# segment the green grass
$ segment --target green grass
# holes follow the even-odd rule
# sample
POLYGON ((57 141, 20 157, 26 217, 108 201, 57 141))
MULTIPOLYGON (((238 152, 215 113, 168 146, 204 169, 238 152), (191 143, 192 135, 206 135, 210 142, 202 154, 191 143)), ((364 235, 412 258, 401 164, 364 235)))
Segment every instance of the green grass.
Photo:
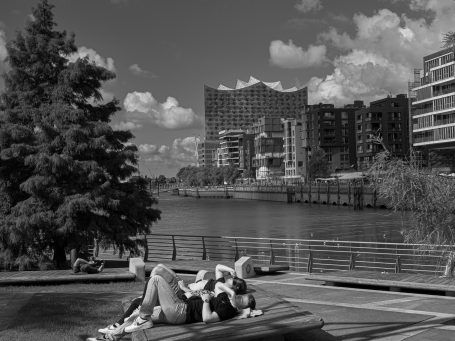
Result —
POLYGON ((104 292, 108 293, 113 291, 118 292, 128 292, 143 291, 144 283, 131 281, 132 282, 121 282, 99 283, 79 283, 67 284, 53 285, 33 286, 29 285, 21 286, 0 286, 0 295, 4 294, 25 292, 29 293, 50 292, 57 292, 64 293, 73 292, 77 293, 84 292, 104 292))
POLYGON ((138 292, 142 292, 143 284, 135 282, 127 283, 89 284, 71 284, 67 285, 6 287, 0 288, 0 297, 5 302, 14 300, 14 297, 31 298, 17 311, 12 310, 12 316, 7 317, 8 324, 0 327, 0 341, 13 340, 29 341, 41 340, 51 341, 55 340, 64 341, 84 340, 88 337, 97 335, 97 329, 113 322, 119 318, 122 312, 122 306, 121 301, 127 298, 136 296, 138 292))

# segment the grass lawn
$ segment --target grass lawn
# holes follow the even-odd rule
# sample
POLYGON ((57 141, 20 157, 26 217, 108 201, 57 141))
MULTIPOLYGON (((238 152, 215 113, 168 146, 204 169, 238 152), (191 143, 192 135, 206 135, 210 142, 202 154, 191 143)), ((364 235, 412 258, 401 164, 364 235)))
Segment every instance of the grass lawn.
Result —
MULTIPOLYGON (((38 286, 4 287, 0 288, 0 303, 7 302, 7 308, 16 297, 26 298, 24 304, 13 312, 14 314, 7 317, 7 325, 0 327, 0 341, 13 340, 30 341, 41 340, 45 341, 56 340, 85 340, 88 336, 97 336, 97 329, 113 322, 122 314, 122 300, 129 297, 135 297, 143 288, 143 284, 135 282, 127 283, 87 284, 60 285, 36 287, 38 286)), ((0 315, 0 321, 5 318, 0 315)))
MULTIPOLYGON (((122 312, 122 300, 136 297, 142 293, 144 284, 139 282, 113 282, 93 284, 85 283, 38 286, 8 286, 0 287, 0 341, 20 340, 25 341, 65 341, 84 340, 88 337, 97 335, 98 329, 114 322, 119 318, 122 312)), ((181 275, 183 278, 194 279, 194 276, 181 275)), ((122 339, 128 340, 128 336, 122 339)))

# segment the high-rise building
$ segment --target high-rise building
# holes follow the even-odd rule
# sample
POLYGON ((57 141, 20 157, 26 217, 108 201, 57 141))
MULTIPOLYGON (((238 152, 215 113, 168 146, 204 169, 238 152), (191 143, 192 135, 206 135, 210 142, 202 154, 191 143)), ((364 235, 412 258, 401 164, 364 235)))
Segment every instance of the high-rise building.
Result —
POLYGON ((239 156, 240 161, 239 168, 243 173, 241 177, 250 179, 251 178, 255 178, 255 167, 253 166, 254 150, 254 134, 246 133, 240 137, 239 142, 240 149, 239 150, 239 156))
POLYGON ((253 160, 253 165, 256 170, 256 179, 261 180, 276 178, 280 177, 284 175, 283 158, 283 127, 281 118, 277 117, 261 117, 252 127, 252 131, 255 137, 254 140, 254 146, 255 154, 253 160))
POLYGON ((356 138, 357 164, 359 170, 366 170, 371 166, 375 154, 383 150, 382 146, 376 138, 380 138, 385 146, 394 156, 403 157, 409 153, 409 101, 405 94, 400 94, 395 97, 388 97, 370 103, 369 107, 356 111, 356 138))
POLYGON ((236 166, 238 169, 240 166, 240 141, 245 133, 241 130, 223 130, 219 132, 219 141, 218 164, 219 167, 224 166, 236 166))
POLYGON ((411 114, 412 120, 413 147, 427 150, 455 149, 455 85, 454 62, 454 48, 448 48, 423 57, 423 71, 419 86, 413 89, 417 94, 416 99, 412 104, 411 114))
POLYGON ((207 140, 203 139, 203 140, 197 142, 197 166, 211 166, 216 165, 217 161, 216 153, 219 146, 219 140, 207 140))
POLYGON ((332 104, 319 104, 309 106, 309 110, 303 117, 303 142, 304 148, 311 152, 311 149, 319 147, 325 151, 328 160, 330 172, 336 172, 346 170, 352 170, 356 165, 356 146, 355 123, 355 111, 365 107, 362 101, 354 101, 354 103, 346 105, 341 108, 337 108, 332 104))
POLYGON ((286 119, 283 121, 284 141, 284 160, 285 170, 284 179, 288 182, 300 181, 306 177, 306 167, 304 167, 304 163, 307 159, 307 155, 302 143, 302 120, 292 119, 286 119))
POLYGON ((221 85, 216 89, 208 86, 204 86, 205 115, 205 136, 207 140, 218 140, 218 131, 227 130, 234 130, 239 129, 246 130, 261 117, 299 118, 304 111, 308 102, 307 87, 299 89, 295 87, 284 89, 280 82, 263 82, 251 76, 249 81, 245 82, 238 80, 235 88, 231 88, 221 85))

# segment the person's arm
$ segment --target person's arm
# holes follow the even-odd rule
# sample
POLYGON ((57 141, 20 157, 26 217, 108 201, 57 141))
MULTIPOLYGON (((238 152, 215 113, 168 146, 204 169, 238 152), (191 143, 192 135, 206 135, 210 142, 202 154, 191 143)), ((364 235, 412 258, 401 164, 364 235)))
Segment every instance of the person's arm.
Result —
POLYGON ((224 273, 230 273, 232 277, 235 277, 236 274, 234 269, 231 268, 227 266, 220 264, 218 264, 215 269, 216 280, 217 279, 222 278, 224 277, 224 273))
POLYGON ((210 305, 210 295, 204 293, 201 297, 203 301, 202 312, 202 318, 203 322, 208 323, 212 323, 220 321, 220 319, 217 313, 211 310, 210 305))
POLYGON ((230 299, 236 298, 235 297, 236 295, 233 289, 229 288, 228 286, 223 283, 217 283, 216 286, 216 288, 222 292, 223 292, 227 293, 230 299))

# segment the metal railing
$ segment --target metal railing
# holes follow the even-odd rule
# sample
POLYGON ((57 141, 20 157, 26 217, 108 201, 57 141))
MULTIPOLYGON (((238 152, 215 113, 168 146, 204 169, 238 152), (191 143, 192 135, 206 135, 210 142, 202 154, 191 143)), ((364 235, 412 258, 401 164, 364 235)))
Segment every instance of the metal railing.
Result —
POLYGON ((454 250, 447 248, 429 248, 421 244, 416 244, 327 240, 260 238, 220 236, 208 236, 155 234, 146 235, 147 244, 144 253, 144 259, 156 261, 173 260, 201 260, 234 261, 243 256, 251 256, 257 265, 278 265, 289 266, 291 271, 304 272, 318 272, 350 270, 364 270, 384 272, 434 274, 439 274, 443 272, 447 253, 454 250))

